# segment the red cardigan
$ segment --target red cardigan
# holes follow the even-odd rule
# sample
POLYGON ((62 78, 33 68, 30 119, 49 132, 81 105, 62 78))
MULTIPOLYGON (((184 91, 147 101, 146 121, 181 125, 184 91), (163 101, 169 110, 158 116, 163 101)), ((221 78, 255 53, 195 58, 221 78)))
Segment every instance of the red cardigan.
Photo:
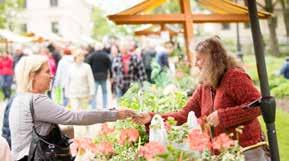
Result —
POLYGON ((173 112, 164 114, 162 116, 165 120, 168 116, 175 118, 178 124, 182 124, 186 122, 189 111, 194 111, 197 117, 207 116, 215 110, 217 109, 220 123, 215 129, 215 135, 217 135, 224 132, 229 133, 235 133, 235 128, 240 125, 244 125, 243 133, 239 137, 240 146, 244 147, 252 145, 262 141, 262 134, 260 125, 257 118, 260 114, 260 108, 248 109, 240 107, 260 97, 259 91, 255 88, 253 83, 249 76, 241 69, 233 68, 228 70, 224 75, 219 85, 215 91, 215 96, 213 99, 213 93, 210 87, 202 85, 199 85, 198 87, 187 103, 183 109, 177 112, 173 112))

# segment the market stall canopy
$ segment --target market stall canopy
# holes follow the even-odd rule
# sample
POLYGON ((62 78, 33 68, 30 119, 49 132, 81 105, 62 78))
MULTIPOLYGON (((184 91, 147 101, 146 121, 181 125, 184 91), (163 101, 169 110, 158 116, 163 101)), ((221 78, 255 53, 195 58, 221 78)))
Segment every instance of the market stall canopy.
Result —
POLYGON ((46 41, 60 42, 64 42, 68 41, 64 38, 54 33, 39 33, 39 32, 37 33, 35 32, 33 33, 35 38, 37 39, 35 40, 39 39, 37 38, 42 39, 46 41))
POLYGON ((138 30, 133 33, 137 36, 141 36, 156 35, 160 35, 162 31, 163 32, 168 32, 169 34, 169 36, 174 36, 179 35, 177 34, 182 32, 178 31, 175 31, 172 29, 163 24, 159 25, 151 25, 147 27, 144 29, 138 30))
POLYGON ((36 33, 30 32, 28 32, 23 35, 25 36, 32 39, 32 43, 33 42, 41 43, 46 41, 48 40, 43 37, 35 34, 36 33))
MULTIPOLYGON (((167 0, 158 0, 160 1, 152 0, 146 0, 128 9, 113 15, 108 16, 108 18, 117 24, 178 24, 182 24, 184 29, 184 33, 188 60, 191 64, 192 60, 192 55, 190 52, 189 45, 191 44, 193 36, 193 23, 218 23, 241 22, 249 22, 248 8, 239 4, 232 2, 228 0, 197 0, 197 2, 212 13, 207 14, 201 13, 192 13, 191 7, 190 0, 179 0, 179 4, 181 9, 181 13, 161 14, 145 14, 149 11, 159 6, 167 0)), ((258 11, 258 17, 262 19, 270 18, 271 14, 270 13, 262 11, 258 11)))
POLYGON ((1 42, 8 42, 23 43, 27 43, 32 41, 32 39, 24 36, 19 35, 11 31, 2 29, 0 31, 0 36, 1 42))

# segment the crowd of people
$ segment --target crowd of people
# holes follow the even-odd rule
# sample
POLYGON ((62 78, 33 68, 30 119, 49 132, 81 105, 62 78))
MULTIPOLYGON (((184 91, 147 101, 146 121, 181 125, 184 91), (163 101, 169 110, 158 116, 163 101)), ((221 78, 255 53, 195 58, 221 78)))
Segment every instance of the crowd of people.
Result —
MULTIPOLYGON (((5 69, 5 74, 11 76, 11 82, 15 72, 16 94, 11 105, 10 113, 7 120, 10 127, 12 155, 14 160, 25 161, 32 156, 36 160, 42 157, 37 151, 32 133, 36 132, 43 136, 49 136, 57 124, 68 125, 89 125, 131 117, 138 124, 149 125, 154 113, 137 113, 131 110, 118 109, 114 110, 83 110, 90 104, 92 109, 96 109, 96 91, 101 85, 102 91, 103 108, 108 108, 107 83, 111 83, 113 93, 119 98, 127 91, 131 83, 147 81, 162 86, 173 72, 173 65, 168 58, 173 51, 175 46, 173 42, 167 42, 159 47, 152 43, 146 43, 142 48, 133 39, 113 40, 108 46, 100 43, 84 48, 66 47, 60 50, 52 45, 42 49, 37 55, 21 56, 13 67, 13 58, 8 54, 1 57, 1 65, 8 65, 10 70, 5 69), (45 93, 51 89, 51 83, 53 88, 60 88, 63 95, 63 105, 58 105, 51 97, 52 93, 45 93), (70 105, 72 110, 65 108, 66 105, 70 105), (7 62, 3 63, 4 58, 7 62)), ((244 153, 246 161, 268 161, 269 159, 263 145, 255 146, 257 144, 264 141, 261 128, 257 118, 260 114, 260 108, 248 109, 247 105, 260 97, 260 93, 240 63, 227 52, 219 37, 211 37, 198 43, 194 50, 195 61, 194 66, 198 68, 200 80, 199 84, 185 106, 180 111, 162 114, 163 120, 172 117, 180 124, 186 123, 188 112, 194 111, 198 118, 205 119, 214 130, 214 136, 228 131, 236 135, 236 127, 243 125, 243 132, 238 137, 234 135, 235 139, 239 139, 240 146, 249 148, 244 153)))
MULTIPOLYGON (((42 55, 48 58, 49 68, 54 78, 52 82, 52 87, 47 94, 53 98, 55 91, 60 91, 61 95, 60 101, 63 106, 70 106, 74 109, 78 109, 81 107, 91 107, 91 109, 95 109, 100 106, 100 102, 97 102, 97 95, 98 87, 101 86, 102 98, 102 108, 108 108, 109 105, 108 90, 111 90, 113 96, 120 97, 127 91, 131 83, 148 81, 158 85, 165 84, 168 76, 171 72, 169 62, 168 55, 172 53, 174 49, 174 42, 168 42, 157 45, 153 41, 149 40, 142 44, 138 43, 132 38, 119 39, 115 37, 110 37, 109 41, 105 43, 97 43, 83 47, 77 47, 69 45, 62 47, 56 43, 49 43, 48 45, 40 47, 39 52, 34 54, 42 55), (111 89, 106 88, 111 87, 111 89)), ((23 56, 31 55, 31 53, 25 53, 23 47, 17 46, 15 52, 9 53, 5 52, 0 55, 0 73, 1 87, 6 101, 11 97, 14 74, 15 66, 23 56)))

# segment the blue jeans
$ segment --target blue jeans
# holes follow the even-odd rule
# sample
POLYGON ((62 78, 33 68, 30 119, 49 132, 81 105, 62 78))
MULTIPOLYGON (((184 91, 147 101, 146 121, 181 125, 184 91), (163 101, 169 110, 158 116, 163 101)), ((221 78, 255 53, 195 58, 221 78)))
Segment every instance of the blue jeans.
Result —
POLYGON ((4 76, 2 75, 0 75, 0 87, 1 89, 4 83, 4 76))
POLYGON ((13 76, 11 75, 3 75, 3 77, 2 88, 5 99, 9 99, 11 95, 11 88, 13 81, 13 76))
MULTIPOLYGON (((103 108, 106 108, 107 106, 108 99, 107 88, 107 81, 105 80, 97 80, 95 81, 96 91, 96 96, 97 96, 98 87, 100 84, 102 91, 102 96, 103 108)), ((94 97, 91 103, 92 104, 92 108, 95 109, 96 109, 96 97, 95 97, 94 97)))

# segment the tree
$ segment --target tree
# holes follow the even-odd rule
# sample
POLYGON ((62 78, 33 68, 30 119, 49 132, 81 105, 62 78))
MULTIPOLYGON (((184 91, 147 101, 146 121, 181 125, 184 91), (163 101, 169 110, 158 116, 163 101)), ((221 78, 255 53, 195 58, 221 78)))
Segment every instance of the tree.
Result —
POLYGON ((270 34, 270 38, 269 43, 271 49, 272 55, 276 56, 280 56, 280 53, 278 44, 278 40, 276 32, 277 24, 277 17, 274 13, 275 8, 276 4, 277 6, 278 0, 275 0, 274 4, 272 1, 273 0, 265 0, 265 5, 262 4, 257 2, 258 6, 259 6, 268 12, 272 13, 272 17, 268 19, 268 26, 270 34))
MULTIPOLYGON (((272 17, 268 19, 268 25, 270 33, 270 36, 271 40, 269 41, 272 52, 273 55, 278 56, 280 55, 280 53, 278 45, 278 40, 276 32, 277 24, 277 16, 274 14, 273 15, 272 17)), ((274 12, 274 9, 277 1, 273 4, 272 0, 265 0, 265 10, 271 13, 275 13, 274 12)))
POLYGON ((0 28, 8 28, 12 30, 16 26, 12 25, 15 23, 15 17, 17 14, 23 7, 25 3, 25 0, 2 0, 0 4, 0 28))
POLYGON ((120 36, 130 34, 132 34, 134 30, 135 26, 131 26, 125 25, 118 26, 112 22, 108 20, 108 18, 104 15, 103 11, 96 7, 93 8, 92 16, 93 26, 92 33, 92 37, 93 37, 100 40, 103 36, 108 35, 113 35, 120 36))
POLYGON ((286 35, 289 39, 289 0, 280 0, 281 6, 282 6, 283 14, 284 21, 285 25, 286 33, 286 35))

